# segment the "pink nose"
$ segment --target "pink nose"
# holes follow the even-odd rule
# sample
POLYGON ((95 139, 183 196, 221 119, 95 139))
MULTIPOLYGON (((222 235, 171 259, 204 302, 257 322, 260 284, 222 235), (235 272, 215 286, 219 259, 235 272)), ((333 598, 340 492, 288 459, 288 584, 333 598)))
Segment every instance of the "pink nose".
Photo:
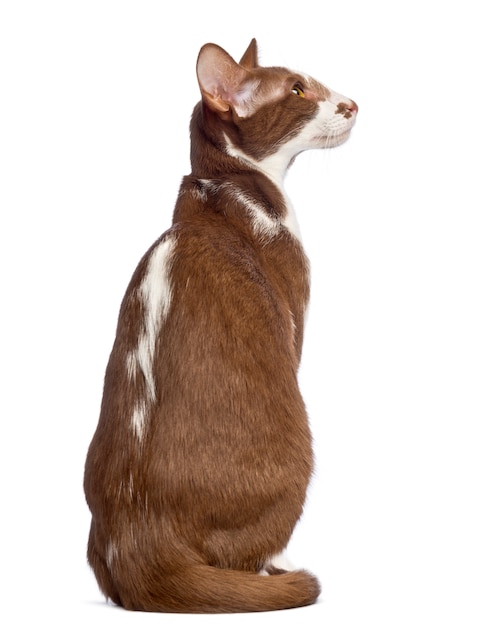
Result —
POLYGON ((358 113, 358 106, 352 99, 347 107, 347 109, 353 113, 358 113))

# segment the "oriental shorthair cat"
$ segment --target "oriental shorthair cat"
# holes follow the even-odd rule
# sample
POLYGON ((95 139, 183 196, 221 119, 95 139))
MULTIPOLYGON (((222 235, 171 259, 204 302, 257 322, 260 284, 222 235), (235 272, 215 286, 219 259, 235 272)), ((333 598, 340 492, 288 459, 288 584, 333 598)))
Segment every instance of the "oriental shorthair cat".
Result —
POLYGON ((195 66, 201 97, 191 119, 191 174, 183 178, 174 211, 172 226, 151 246, 136 268, 122 302, 114 344, 107 366, 99 422, 87 455, 84 486, 92 518, 87 555, 103 595, 128 610, 189 613, 221 613, 285 609, 314 603, 321 592, 317 579, 305 570, 287 571, 276 558, 284 551, 302 511, 313 466, 313 454, 307 415, 297 380, 303 337, 303 322, 309 294, 309 270, 293 208, 283 188, 286 171, 297 155, 305 150, 338 146, 348 138, 357 115, 357 105, 306 75, 280 67, 260 67, 256 41, 252 41, 239 63, 215 43, 203 45, 195 66))

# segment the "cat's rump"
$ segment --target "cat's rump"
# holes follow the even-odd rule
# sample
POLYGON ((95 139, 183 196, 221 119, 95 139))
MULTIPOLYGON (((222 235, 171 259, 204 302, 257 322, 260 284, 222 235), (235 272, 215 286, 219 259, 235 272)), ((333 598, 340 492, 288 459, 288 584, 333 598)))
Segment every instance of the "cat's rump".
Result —
POLYGON ((190 546, 186 545, 167 527, 160 533, 155 532, 154 519, 149 524, 141 524, 143 534, 135 537, 131 535, 127 545, 109 547, 107 557, 100 548, 100 537, 96 531, 96 523, 92 523, 88 548, 88 555, 101 589, 105 596, 127 610, 153 612, 182 613, 228 613, 273 611, 310 605, 316 601, 320 593, 319 581, 305 570, 285 571, 273 566, 274 559, 259 573, 211 566, 203 562, 190 546), (173 552, 174 561, 170 564, 162 545, 154 546, 152 542, 155 536, 168 544, 169 552, 173 552))

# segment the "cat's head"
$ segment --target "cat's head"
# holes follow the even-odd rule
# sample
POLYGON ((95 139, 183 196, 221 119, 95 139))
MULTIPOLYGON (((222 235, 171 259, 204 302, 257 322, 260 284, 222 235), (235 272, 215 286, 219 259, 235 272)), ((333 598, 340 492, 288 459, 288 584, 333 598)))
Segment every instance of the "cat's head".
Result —
POLYGON ((254 38, 238 64, 222 47, 210 43, 202 47, 197 62, 197 76, 202 96, 202 101, 208 115, 220 122, 229 154, 246 158, 256 164, 269 165, 278 174, 284 172, 297 154, 305 150, 338 146, 347 139, 354 124, 358 108, 355 102, 331 90, 309 76, 280 67, 261 67, 258 62, 257 44, 254 38))

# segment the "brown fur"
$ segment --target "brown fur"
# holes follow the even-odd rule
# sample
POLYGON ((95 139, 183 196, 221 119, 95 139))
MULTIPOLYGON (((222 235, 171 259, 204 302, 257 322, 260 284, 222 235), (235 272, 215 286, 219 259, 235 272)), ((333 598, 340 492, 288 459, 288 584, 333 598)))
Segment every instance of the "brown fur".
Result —
MULTIPOLYGON (((313 465, 311 440, 305 407, 296 382, 303 337, 303 320, 308 297, 308 263, 299 240, 282 226, 269 238, 256 231, 249 216, 235 196, 235 190, 262 207, 272 221, 286 217, 286 199, 268 176, 225 152, 223 134, 255 160, 275 151, 281 138, 298 131, 316 110, 316 100, 301 102, 291 93, 285 116, 278 101, 262 105, 249 117, 242 118, 221 98, 216 102, 202 89, 203 100, 196 108, 191 123, 192 174, 183 179, 171 227, 150 249, 137 267, 122 303, 114 346, 108 363, 99 423, 86 459, 85 492, 93 516, 87 553, 102 592, 116 604, 132 610, 175 612, 223 612, 271 610, 313 604, 321 590, 315 577, 303 571, 285 572, 270 565, 271 558, 284 549, 301 514, 313 465), (153 253, 167 240, 175 242, 168 266, 171 294, 170 305, 159 324, 152 355, 152 376, 137 361, 131 369, 129 355, 136 354, 150 326, 142 294, 153 253), (129 422, 138 406, 144 415, 143 428, 137 435, 129 422), (267 577, 258 573, 267 568, 267 577)), ((271 82, 285 83, 288 92, 295 78, 288 70, 259 68, 254 41, 238 66, 258 77, 262 89, 271 82)))

